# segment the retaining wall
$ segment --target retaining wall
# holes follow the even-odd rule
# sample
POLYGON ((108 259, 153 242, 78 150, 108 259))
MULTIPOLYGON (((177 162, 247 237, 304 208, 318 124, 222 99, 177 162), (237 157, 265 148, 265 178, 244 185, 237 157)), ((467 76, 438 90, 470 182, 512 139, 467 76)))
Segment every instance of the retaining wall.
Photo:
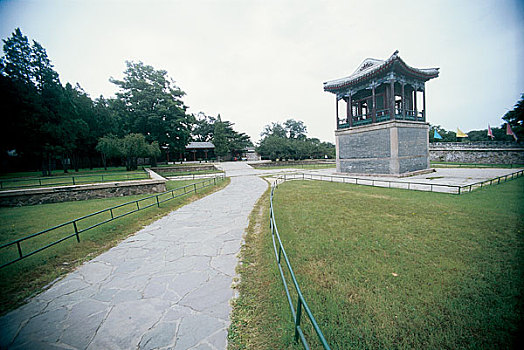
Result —
POLYGON ((137 181, 115 182, 69 186, 38 188, 3 191, 0 192, 0 206, 20 206, 71 201, 105 198, 145 194, 160 193, 166 191, 165 181, 159 180, 141 180, 137 181))
POLYGON ((159 174, 165 173, 170 172, 168 173, 177 172, 187 172, 198 171, 213 170, 217 170, 215 166, 212 164, 205 164, 207 165, 183 166, 161 167, 155 167, 150 169, 159 174))
POLYGON ((494 141, 492 142, 443 142, 431 143, 429 148, 430 160, 437 162, 450 162, 480 164, 524 164, 524 144, 520 144, 513 142, 501 142, 494 141))
POLYGON ((255 168, 269 168, 279 166, 306 165, 330 164, 335 164, 335 162, 332 158, 331 160, 314 160, 292 161, 274 161, 276 162, 270 161, 264 162, 250 163, 248 162, 249 165, 255 168))

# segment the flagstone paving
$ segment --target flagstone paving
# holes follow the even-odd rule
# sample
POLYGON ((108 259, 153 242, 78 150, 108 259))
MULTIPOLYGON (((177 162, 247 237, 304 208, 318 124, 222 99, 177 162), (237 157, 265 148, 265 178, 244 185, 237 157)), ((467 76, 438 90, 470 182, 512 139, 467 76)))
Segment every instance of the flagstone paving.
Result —
POLYGON ((256 176, 236 176, 225 189, 178 209, 141 230, 118 245, 77 269, 23 306, 0 318, 0 348, 22 349, 226 349, 230 307, 229 302, 235 293, 231 287, 244 230, 248 224, 248 216, 255 202, 267 188, 267 183, 256 176))

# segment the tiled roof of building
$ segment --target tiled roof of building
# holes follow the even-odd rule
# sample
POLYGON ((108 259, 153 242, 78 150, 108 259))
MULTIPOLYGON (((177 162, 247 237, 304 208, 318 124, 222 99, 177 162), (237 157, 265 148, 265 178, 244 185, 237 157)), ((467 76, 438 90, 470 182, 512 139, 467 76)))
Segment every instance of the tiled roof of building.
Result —
POLYGON ((210 142, 190 142, 186 147, 186 149, 208 149, 215 148, 214 144, 210 142))
POLYGON ((399 56, 397 50, 387 60, 382 60, 371 58, 366 58, 350 76, 344 78, 328 81, 324 83, 324 90, 329 91, 347 87, 369 79, 379 75, 389 69, 394 63, 398 63, 403 72, 414 77, 424 80, 428 80, 437 77, 439 73, 439 68, 419 69, 408 66, 399 56))

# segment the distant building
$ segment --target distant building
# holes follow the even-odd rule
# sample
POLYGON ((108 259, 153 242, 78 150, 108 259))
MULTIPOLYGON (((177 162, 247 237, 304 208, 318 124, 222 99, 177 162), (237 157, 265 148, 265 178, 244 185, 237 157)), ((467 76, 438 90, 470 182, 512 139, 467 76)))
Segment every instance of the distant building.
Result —
POLYGON ((439 68, 421 69, 410 67, 401 59, 397 51, 386 60, 369 58, 364 60, 350 76, 330 81, 324 83, 324 91, 332 93, 336 96, 336 155, 337 171, 344 173, 400 175, 429 169, 429 126, 427 120, 425 82, 439 76, 439 68), (345 113, 339 110, 339 104, 345 103, 345 113))
POLYGON ((202 160, 206 160, 215 158, 214 150, 215 148, 214 144, 210 142, 190 142, 186 147, 186 159, 190 161, 202 160))
POLYGON ((254 147, 248 147, 244 150, 243 154, 243 158, 244 158, 248 161, 256 161, 261 160, 261 156, 257 153, 254 147))

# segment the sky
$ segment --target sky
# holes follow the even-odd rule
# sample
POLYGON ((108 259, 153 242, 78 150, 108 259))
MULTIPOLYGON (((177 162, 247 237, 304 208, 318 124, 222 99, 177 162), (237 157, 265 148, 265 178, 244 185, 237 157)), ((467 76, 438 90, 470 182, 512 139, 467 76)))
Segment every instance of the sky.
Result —
POLYGON ((92 98, 100 96, 111 97, 118 89, 108 78, 122 78, 126 60, 141 61, 158 69, 164 69, 186 94, 183 100, 191 114, 203 113, 233 122, 237 131, 248 133, 256 143, 265 125, 291 118, 304 121, 309 136, 334 143, 335 115, 335 95, 323 91, 323 82, 350 75, 365 58, 387 59, 396 49, 408 65, 418 68, 440 67, 440 76, 426 83, 427 120, 448 130, 459 128, 464 132, 502 125, 501 117, 514 106, 524 92, 524 1, 440 0, 411 1, 337 0, 330 1, 240 0, 135 1, 131 0, 48 0, 30 1, 0 0, 0 37, 6 40, 18 26, 30 40, 36 40, 45 47, 62 83, 79 83, 92 98))

